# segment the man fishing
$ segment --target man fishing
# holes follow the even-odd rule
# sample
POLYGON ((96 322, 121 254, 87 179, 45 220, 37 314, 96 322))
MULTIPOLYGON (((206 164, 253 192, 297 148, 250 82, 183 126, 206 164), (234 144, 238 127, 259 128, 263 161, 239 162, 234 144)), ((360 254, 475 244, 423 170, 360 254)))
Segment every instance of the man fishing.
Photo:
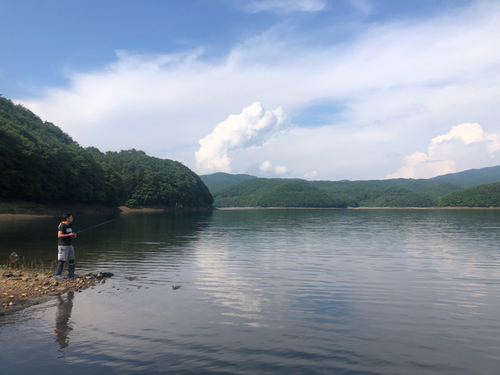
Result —
POLYGON ((57 267, 56 272, 55 279, 65 279, 62 275, 64 264, 67 259, 68 263, 68 278, 78 278, 79 276, 75 274, 75 266, 74 259, 75 261, 74 249, 71 243, 72 239, 78 235, 75 233, 73 233, 72 225, 73 219, 72 214, 67 213, 63 215, 63 221, 59 224, 58 231, 58 257, 59 263, 57 267))

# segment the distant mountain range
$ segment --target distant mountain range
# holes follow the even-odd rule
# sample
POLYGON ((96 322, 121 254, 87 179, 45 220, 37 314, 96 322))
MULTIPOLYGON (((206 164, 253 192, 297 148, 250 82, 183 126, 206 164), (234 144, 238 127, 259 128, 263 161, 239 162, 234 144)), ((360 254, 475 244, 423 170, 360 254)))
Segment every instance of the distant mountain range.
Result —
POLYGON ((356 207, 429 207, 441 205, 446 206, 466 206, 471 204, 478 207, 486 207, 490 203, 494 206, 500 204, 495 204, 500 198, 500 192, 494 187, 485 186, 480 189, 481 199, 465 199, 463 194, 475 196, 479 194, 473 189, 467 189, 480 185, 500 182, 500 166, 497 166, 448 174, 428 179, 402 179, 355 181, 309 181, 298 179, 269 179, 243 174, 217 173, 199 176, 209 189, 215 200, 214 207, 356 207))

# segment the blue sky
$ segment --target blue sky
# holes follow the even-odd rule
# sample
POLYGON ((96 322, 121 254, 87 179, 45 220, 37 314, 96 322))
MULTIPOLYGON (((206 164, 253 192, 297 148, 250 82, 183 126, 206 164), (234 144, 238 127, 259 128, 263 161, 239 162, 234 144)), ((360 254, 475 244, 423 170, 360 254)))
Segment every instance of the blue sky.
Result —
POLYGON ((103 151, 136 148, 158 157, 179 160, 200 174, 218 171, 329 180, 399 177, 427 178, 439 174, 500 164, 500 131, 498 101, 500 94, 500 7, 497 1, 274 0, 260 1, 219 0, 165 1, 0 1, 0 94, 32 109, 40 117, 59 126, 84 147, 95 146, 103 151))

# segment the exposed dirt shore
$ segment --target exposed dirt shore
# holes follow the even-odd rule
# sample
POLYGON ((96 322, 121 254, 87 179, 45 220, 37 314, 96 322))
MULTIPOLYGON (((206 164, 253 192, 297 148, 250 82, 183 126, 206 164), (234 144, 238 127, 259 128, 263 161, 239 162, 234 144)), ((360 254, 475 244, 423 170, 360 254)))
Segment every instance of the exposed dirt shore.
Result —
POLYGON ((82 275, 76 279, 70 279, 66 278, 61 280, 55 279, 54 275, 41 273, 35 271, 17 270, 5 270, 0 272, 0 303, 1 309, 8 309, 18 304, 24 300, 36 298, 48 295, 60 295, 69 292, 79 292, 99 284, 104 284, 106 278, 113 276, 111 273, 87 273, 82 275))

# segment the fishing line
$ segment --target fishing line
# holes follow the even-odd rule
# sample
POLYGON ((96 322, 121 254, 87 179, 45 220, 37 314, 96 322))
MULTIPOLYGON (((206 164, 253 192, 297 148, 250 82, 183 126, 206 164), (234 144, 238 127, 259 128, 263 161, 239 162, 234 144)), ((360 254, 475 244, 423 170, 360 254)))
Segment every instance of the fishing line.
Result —
POLYGON ((80 230, 77 232, 78 234, 85 231, 92 229, 99 226, 104 225, 111 222, 125 218, 127 216, 131 216, 129 215, 124 215, 124 216, 114 219, 101 223, 85 229, 81 230, 80 230))

